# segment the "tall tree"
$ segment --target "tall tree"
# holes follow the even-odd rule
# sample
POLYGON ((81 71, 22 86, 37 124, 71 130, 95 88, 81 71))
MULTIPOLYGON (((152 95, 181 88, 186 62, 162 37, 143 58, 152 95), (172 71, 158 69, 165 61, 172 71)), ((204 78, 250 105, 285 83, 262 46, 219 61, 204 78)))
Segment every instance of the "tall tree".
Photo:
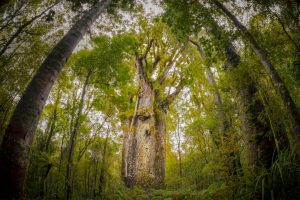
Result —
POLYGON ((151 187, 158 188, 164 187, 166 143, 166 116, 169 106, 184 87, 185 72, 184 68, 188 65, 189 61, 185 54, 185 46, 179 43, 173 38, 164 24, 156 23, 150 30, 143 34, 145 37, 148 33, 147 41, 141 43, 143 53, 136 52, 135 61, 139 83, 139 90, 136 99, 136 104, 132 120, 127 122, 127 126, 124 138, 123 151, 123 177, 127 186, 131 187, 137 185, 139 185, 147 188, 151 187), (167 38, 165 42, 163 38, 167 38))
POLYGON ((28 163, 29 152, 37 125, 42 111, 50 91, 59 73, 63 67, 67 59, 71 54, 79 42, 89 29, 92 24, 99 16, 110 4, 112 0, 104 0, 99 2, 88 11, 82 17, 59 42, 45 60, 29 84, 21 98, 13 114, 3 139, 0 150, 0 192, 1 198, 11 198, 22 199, 23 198, 24 181, 26 176, 26 171, 28 163))
POLYGON ((213 3, 228 16, 228 17, 248 41, 253 50, 257 55, 269 76, 275 88, 279 94, 282 100, 282 102, 290 119, 290 128, 292 132, 298 155, 300 155, 300 115, 298 109, 287 88, 274 66, 269 59, 266 53, 260 46, 255 39, 249 30, 229 11, 223 4, 216 0, 213 0, 213 3))
MULTIPOLYGON (((214 66, 210 65, 212 66, 207 66, 206 72, 206 76, 210 85, 214 91, 215 95, 215 103, 217 106, 219 120, 221 121, 221 133, 224 134, 225 134, 226 130, 228 127, 228 121, 226 120, 224 111, 221 110, 222 104, 222 98, 219 90, 213 73, 211 69, 214 66)), ((202 46, 197 42, 190 39, 189 41, 194 45, 195 45, 200 55, 202 60, 205 60, 206 58, 206 54, 202 46)))
POLYGON ((67 159, 66 178, 65 187, 66 191, 65 198, 68 200, 72 198, 72 179, 71 181, 72 175, 72 169, 74 153, 75 149, 76 141, 77 136, 81 122, 82 121, 80 121, 83 109, 85 97, 87 89, 90 80, 91 74, 92 76, 92 71, 88 71, 84 82, 80 99, 78 111, 77 111, 74 125, 73 129, 71 133, 69 144, 68 155, 67 159))
MULTIPOLYGON (((221 49, 219 56, 226 60, 224 67, 226 73, 231 73, 229 72, 237 69, 239 64, 241 64, 241 60, 232 43, 233 40, 230 36, 217 22, 213 17, 211 13, 211 9, 208 9, 199 2, 193 2, 189 4, 185 4, 181 7, 177 7, 178 1, 166 0, 168 6, 166 14, 166 19, 171 22, 168 17, 175 16, 176 18, 175 24, 179 26, 181 30, 174 30, 182 37, 186 37, 198 30, 201 34, 205 30, 205 35, 210 35, 210 39, 202 39, 200 34, 196 33, 200 36, 199 40, 204 40, 203 43, 208 43, 206 50, 207 49, 212 49, 212 45, 219 50, 221 49), (181 25, 182 17, 175 15, 180 12, 187 17, 185 19, 188 23, 181 25)), ((265 110, 262 101, 255 97, 257 90, 257 84, 252 79, 248 73, 244 78, 245 85, 242 87, 238 87, 239 83, 235 80, 232 82, 236 82, 235 92, 238 101, 243 107, 242 111, 243 115, 241 119, 243 122, 243 130, 245 138, 245 142, 248 147, 248 159, 250 166, 255 169, 259 166, 263 165, 267 168, 271 167, 275 145, 274 138, 269 136, 270 126, 268 123, 264 123, 259 119, 259 115, 264 114, 265 110)), ((198 45, 198 49, 203 56, 205 52, 199 48, 199 43, 198 45)), ((174 26, 174 20, 172 20, 173 24, 174 26)))

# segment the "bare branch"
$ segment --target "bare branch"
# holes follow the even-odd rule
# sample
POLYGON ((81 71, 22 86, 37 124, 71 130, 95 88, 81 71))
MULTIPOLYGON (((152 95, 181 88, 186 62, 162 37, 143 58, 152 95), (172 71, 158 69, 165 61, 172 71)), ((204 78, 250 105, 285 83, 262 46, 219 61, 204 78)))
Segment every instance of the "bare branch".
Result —
POLYGON ((197 48, 200 53, 202 59, 205 59, 206 56, 202 46, 197 42, 190 39, 189 40, 190 42, 197 47, 197 48))

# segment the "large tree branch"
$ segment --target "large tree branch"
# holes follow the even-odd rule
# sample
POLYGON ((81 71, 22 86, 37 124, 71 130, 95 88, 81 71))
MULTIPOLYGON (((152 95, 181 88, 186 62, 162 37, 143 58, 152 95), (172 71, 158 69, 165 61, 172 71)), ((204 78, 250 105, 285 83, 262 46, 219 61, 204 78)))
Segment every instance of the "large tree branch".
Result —
POLYGON ((148 54, 150 51, 154 41, 154 39, 151 39, 148 45, 144 54, 141 58, 143 60, 145 60, 146 59, 148 54))
POLYGON ((148 79, 147 74, 144 69, 144 66, 143 61, 146 65, 147 68, 147 55, 148 55, 150 51, 152 46, 153 46, 154 39, 151 39, 145 51, 145 53, 141 56, 137 53, 139 52, 135 52, 135 58, 137 70, 138 75, 141 81, 147 81, 145 82, 149 83, 149 77, 148 79))
POLYGON ((137 73, 139 77, 140 80, 146 80, 145 73, 143 67, 143 59, 139 56, 137 52, 135 54, 135 64, 137 69, 137 73))
POLYGON ((164 64, 162 65, 160 74, 157 79, 159 84, 163 84, 164 82, 168 77, 169 72, 171 69, 173 65, 176 61, 181 52, 182 51, 174 51, 169 58, 165 60, 164 64))
POLYGON ((205 59, 206 55, 205 52, 202 47, 198 42, 191 40, 193 39, 187 39, 195 46, 196 46, 201 56, 201 59, 205 59))
POLYGON ((183 79, 181 79, 179 84, 178 84, 176 88, 175 86, 175 91, 167 96, 165 99, 163 104, 166 106, 169 106, 176 98, 182 90, 184 87, 184 83, 183 79))

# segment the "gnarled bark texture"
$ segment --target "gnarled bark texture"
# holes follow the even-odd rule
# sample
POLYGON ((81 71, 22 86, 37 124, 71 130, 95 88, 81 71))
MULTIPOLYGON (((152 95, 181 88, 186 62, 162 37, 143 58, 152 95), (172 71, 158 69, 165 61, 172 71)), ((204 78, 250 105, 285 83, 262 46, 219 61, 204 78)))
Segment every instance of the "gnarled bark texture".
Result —
POLYGON ((165 173, 166 141, 166 114, 169 106, 180 92, 184 86, 182 80, 176 87, 173 93, 165 95, 164 93, 166 84, 163 84, 168 76, 168 72, 176 60, 176 53, 172 53, 168 60, 169 64, 162 62, 160 64, 160 55, 156 55, 152 66, 149 66, 147 60, 147 56, 153 44, 154 40, 151 40, 144 55, 140 56, 136 53, 136 64, 140 85, 139 92, 137 96, 135 110, 132 118, 125 121, 123 152, 122 173, 125 183, 129 188, 137 185, 146 188, 163 188, 165 185, 164 181, 165 173), (158 66, 160 72, 156 80, 152 80, 149 69, 154 69, 158 66))
POLYGON ((158 102, 157 96, 151 85, 144 80, 142 78, 140 91, 137 98, 136 108, 136 112, 132 119, 131 124, 126 124, 129 125, 124 141, 123 168, 123 175, 126 185, 130 187, 137 185, 144 186, 142 187, 160 188, 164 186, 165 166, 166 137, 165 112, 156 102, 158 102))
POLYGON ((104 0, 97 3, 90 11, 86 12, 83 16, 70 30, 54 48, 40 67, 23 94, 14 112, 4 136, 0 149, 0 199, 23 199, 23 189, 29 157, 29 152, 34 136, 35 131, 42 111, 51 89, 66 61, 73 51, 78 43, 89 29, 91 25, 98 17, 110 4, 112 0, 104 0))

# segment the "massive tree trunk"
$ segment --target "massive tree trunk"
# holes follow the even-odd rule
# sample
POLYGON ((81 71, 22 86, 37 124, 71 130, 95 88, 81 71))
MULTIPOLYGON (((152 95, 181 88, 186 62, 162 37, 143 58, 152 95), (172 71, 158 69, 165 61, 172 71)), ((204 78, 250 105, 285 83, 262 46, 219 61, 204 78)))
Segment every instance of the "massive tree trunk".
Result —
POLYGON ((154 188, 160 188, 164 186, 165 164, 166 136, 165 115, 166 113, 156 105, 156 95, 151 85, 144 80, 141 80, 141 84, 140 91, 137 97, 136 113, 133 117, 127 133, 125 133, 123 161, 123 174, 126 185, 130 187, 137 185, 147 188, 149 187, 154 188))
MULTIPOLYGON (((151 40, 144 55, 140 56, 136 53, 136 64, 140 85, 139 91, 136 100, 136 104, 133 116, 132 118, 125 121, 122 167, 122 173, 124 181, 129 188, 138 185, 147 188, 163 188, 165 185, 164 181, 165 175, 166 140, 166 114, 169 106, 184 87, 182 81, 177 85, 174 92, 165 97, 163 84, 167 77, 167 72, 173 64, 172 59, 176 60, 173 53, 170 58, 169 66, 163 65, 165 66, 161 74, 156 80, 152 80, 150 73, 145 70, 154 69, 159 64, 160 58, 157 56, 152 66, 147 65, 147 55, 150 50, 154 40, 151 40), (157 88, 153 88, 155 84, 157 88)), ((130 100, 132 103, 132 98, 130 100)))
POLYGON ((86 12, 83 16, 70 30, 54 48, 40 67, 23 94, 14 112, 3 139, 0 150, 0 198, 12 199, 10 198, 23 199, 23 190, 26 171, 28 163, 29 152, 40 116, 51 89, 54 83, 65 63, 67 59, 71 54, 83 36, 88 30, 92 24, 104 10, 108 7, 112 0, 104 0, 97 3, 90 11, 86 12))
POLYGON ((142 56, 136 51, 135 64, 137 69, 137 73, 139 81, 139 91, 137 95, 135 109, 132 118, 125 121, 124 136, 124 140, 122 168, 123 179, 128 187, 132 187, 138 185, 147 188, 163 188, 165 185, 164 181, 165 175, 166 139, 166 115, 168 108, 178 95, 184 86, 184 76, 185 78, 184 68, 187 64, 185 54, 181 54, 184 50, 186 46, 170 41, 165 31, 163 31, 163 36, 159 35, 155 27, 155 31, 151 30, 149 37, 145 37, 148 42, 138 48, 144 48, 145 52, 142 56), (171 87, 175 90, 171 93, 171 87), (170 72, 171 68, 174 71, 170 72))
POLYGON ((213 0, 214 4, 225 13, 244 36, 249 42, 253 50, 256 54, 260 60, 271 80, 275 88, 279 94, 281 98, 286 111, 290 119, 290 128, 293 134, 295 144, 298 155, 300 155, 300 115, 297 107, 283 81, 280 77, 278 73, 265 52, 259 45, 253 36, 249 31, 223 4, 216 0, 213 0))

